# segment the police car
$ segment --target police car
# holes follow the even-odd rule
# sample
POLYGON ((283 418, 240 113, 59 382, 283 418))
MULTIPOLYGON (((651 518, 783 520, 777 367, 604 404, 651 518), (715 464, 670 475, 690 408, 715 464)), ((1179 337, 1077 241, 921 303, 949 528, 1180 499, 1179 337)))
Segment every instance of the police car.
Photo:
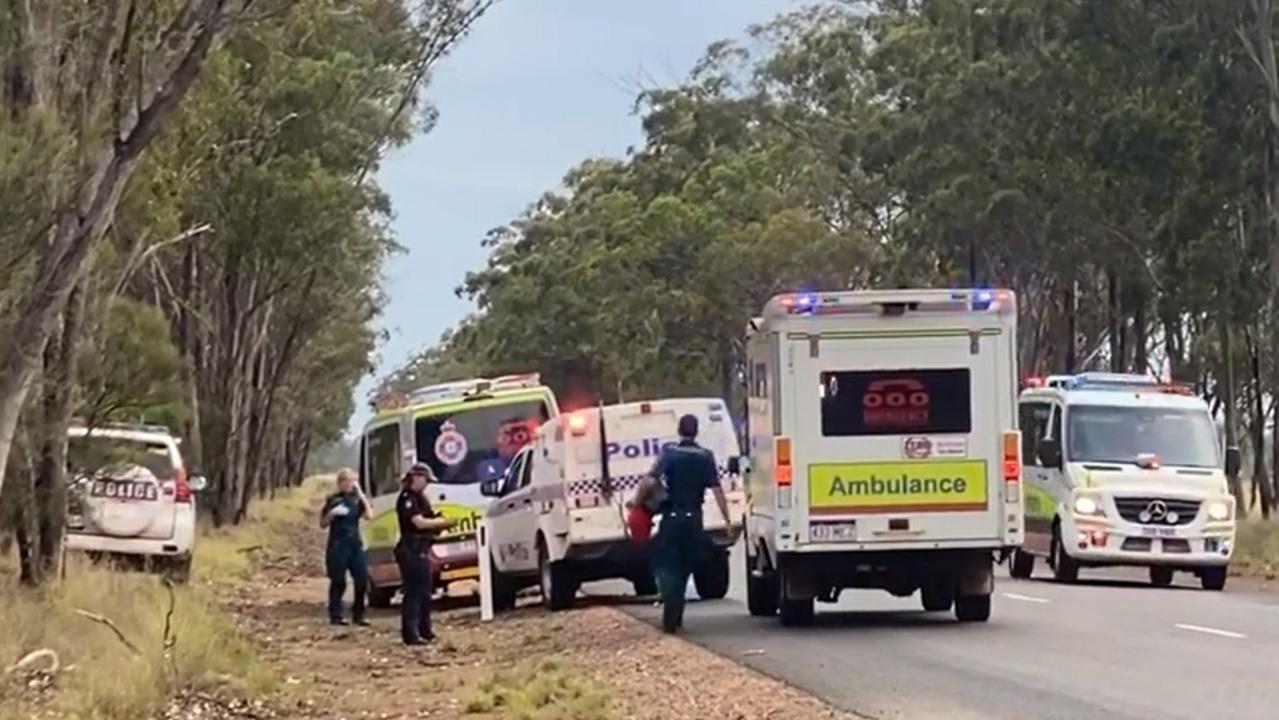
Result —
POLYGON ((1152 584, 1169 586, 1178 570, 1197 574, 1204 589, 1221 590, 1225 585, 1235 537, 1235 500, 1228 491, 1227 474, 1238 471, 1239 450, 1223 449, 1207 404, 1188 389, 1145 376, 1101 373, 1087 373, 1046 381, 1030 379, 1020 397, 1019 407, 1026 500, 1026 541, 1010 561, 1013 577, 1031 577, 1037 559, 1045 559, 1057 581, 1075 582, 1082 567, 1135 566, 1148 567, 1152 584))
POLYGON ((484 483, 483 492, 494 499, 487 509, 493 572, 494 603, 497 610, 513 607, 518 590, 536 584, 550 610, 569 608, 582 582, 618 578, 630 580, 640 596, 656 593, 647 547, 630 541, 624 507, 666 446, 675 443, 678 417, 688 413, 698 417, 702 426, 698 442, 713 452, 721 468, 721 482, 728 498, 730 518, 724 518, 708 492, 703 521, 713 540, 713 550, 703 558, 693 578, 700 597, 714 600, 725 596, 729 588, 728 551, 740 536, 745 506, 743 486, 739 473, 739 446, 725 402, 717 399, 668 399, 607 406, 565 414, 542 425, 533 442, 515 457, 504 479, 484 483))

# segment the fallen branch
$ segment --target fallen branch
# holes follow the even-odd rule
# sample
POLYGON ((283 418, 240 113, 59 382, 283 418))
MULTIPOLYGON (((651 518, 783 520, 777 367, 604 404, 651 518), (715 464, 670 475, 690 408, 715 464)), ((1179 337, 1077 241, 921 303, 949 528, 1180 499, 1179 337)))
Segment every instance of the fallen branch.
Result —
POLYGON ((246 554, 251 553, 257 551, 265 550, 265 547, 262 545, 255 545, 248 547, 240 549, 236 552, 246 554))
POLYGON ((173 582, 166 577, 163 582, 168 593, 169 603, 165 617, 162 648, 164 657, 167 662, 167 666, 172 676, 176 678, 177 672, 174 650, 177 642, 177 637, 173 630, 172 622, 176 607, 176 596, 173 582))
POLYGON ((49 675, 55 675, 61 667, 59 657, 54 650, 47 648, 42 648, 28 654, 9 667, 5 669, 5 675, 10 675, 20 672, 32 671, 33 666, 42 660, 47 662, 47 666, 41 670, 35 670, 35 672, 42 672, 49 675))
POLYGON ((140 656, 143 654, 134 643, 130 641, 113 621, 104 616, 81 609, 74 609, 75 613, 87 619, 105 626, 112 630, 119 640, 123 644, 136 656, 140 656))

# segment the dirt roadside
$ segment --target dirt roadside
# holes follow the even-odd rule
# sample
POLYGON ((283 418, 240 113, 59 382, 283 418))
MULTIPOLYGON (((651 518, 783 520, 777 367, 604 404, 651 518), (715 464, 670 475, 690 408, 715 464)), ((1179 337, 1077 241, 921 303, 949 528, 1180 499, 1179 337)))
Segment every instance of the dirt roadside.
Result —
POLYGON ((589 607, 553 615, 536 608, 524 608, 493 623, 480 623, 476 608, 455 609, 436 616, 440 643, 429 649, 408 649, 398 644, 398 615, 393 611, 374 612, 371 628, 334 628, 325 623, 324 603, 326 585, 319 562, 323 538, 303 517, 283 547, 268 548, 253 581, 236 589, 227 602, 283 678, 279 696, 249 707, 211 706, 209 698, 183 698, 165 716, 171 718, 442 718, 464 720, 670 720, 713 718, 720 720, 820 720, 850 717, 800 692, 693 645, 663 635, 613 608, 589 607))

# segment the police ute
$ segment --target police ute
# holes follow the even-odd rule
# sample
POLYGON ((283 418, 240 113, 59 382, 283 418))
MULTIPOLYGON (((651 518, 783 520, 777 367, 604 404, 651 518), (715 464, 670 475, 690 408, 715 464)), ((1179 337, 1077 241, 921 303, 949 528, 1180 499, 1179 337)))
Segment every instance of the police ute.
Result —
POLYGON ((771 299, 748 331, 747 426, 749 464, 746 556, 749 612, 758 616, 778 615, 785 626, 811 623, 816 601, 835 602, 845 588, 883 589, 900 598, 919 592, 925 611, 954 611, 960 621, 983 622, 990 616, 994 562, 1022 543, 1021 441, 1017 429, 1016 307, 1013 293, 1006 290, 892 290, 788 294, 771 299))
POLYGON ((1045 559, 1057 581, 1075 582, 1081 568, 1123 565, 1148 567, 1152 584, 1169 586, 1178 570, 1196 574, 1205 590, 1221 590, 1225 586, 1235 535, 1235 501, 1228 489, 1227 474, 1239 471, 1239 450, 1222 448, 1208 405, 1188 388, 1140 375, 1085 373, 1052 384, 1036 379, 1028 380, 1019 400, 1026 488, 1026 542, 1012 557, 1011 572, 1017 578, 1031 577, 1037 558, 1045 559))
POLYGON ((729 590, 729 550, 740 537, 745 506, 744 490, 739 471, 739 446, 726 404, 720 399, 665 399, 606 406, 567 413, 542 425, 531 443, 516 456, 504 478, 483 484, 482 491, 492 499, 485 518, 489 527, 494 606, 498 611, 513 607, 520 589, 538 585, 546 607, 556 611, 570 607, 582 582, 619 578, 631 581, 638 595, 656 594, 649 547, 630 539, 625 506, 666 446, 675 444, 678 418, 685 414, 697 415, 702 429, 697 442, 715 454, 731 517, 725 518, 708 492, 703 519, 711 541, 692 578, 700 598, 721 599, 729 590))

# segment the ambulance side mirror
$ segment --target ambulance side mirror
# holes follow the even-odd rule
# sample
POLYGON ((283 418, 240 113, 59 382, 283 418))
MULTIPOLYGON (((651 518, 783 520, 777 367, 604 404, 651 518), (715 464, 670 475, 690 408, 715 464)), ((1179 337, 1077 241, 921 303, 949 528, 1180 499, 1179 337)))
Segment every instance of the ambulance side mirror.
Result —
POLYGON ((1227 447, 1225 455, 1225 474, 1229 477, 1237 477, 1241 470, 1242 459, 1240 448, 1236 447, 1227 447))
POLYGON ((504 483, 504 478, 495 478, 497 479, 487 480, 481 483, 480 491, 482 496, 496 498, 502 496, 502 487, 504 483))
POLYGON ((1037 453, 1041 464, 1046 468, 1055 469, 1061 468, 1063 464, 1062 448, 1059 440, 1053 439, 1044 439, 1039 442, 1037 453))

